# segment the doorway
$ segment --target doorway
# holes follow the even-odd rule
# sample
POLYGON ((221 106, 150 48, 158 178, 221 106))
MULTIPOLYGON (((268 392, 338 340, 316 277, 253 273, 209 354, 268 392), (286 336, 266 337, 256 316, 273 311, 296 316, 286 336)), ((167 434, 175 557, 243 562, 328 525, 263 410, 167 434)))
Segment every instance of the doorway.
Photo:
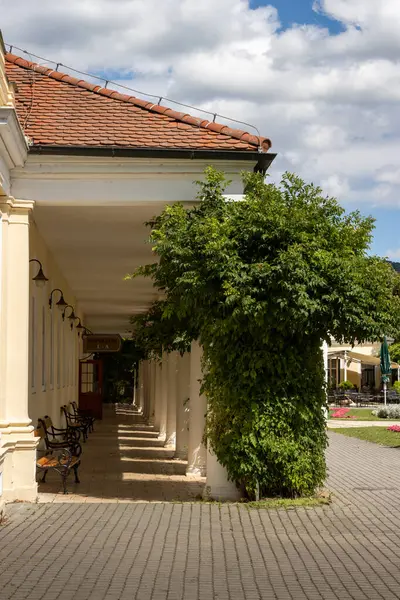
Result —
POLYGON ((97 419, 102 419, 103 407, 103 366, 101 360, 85 360, 79 362, 79 408, 97 419))

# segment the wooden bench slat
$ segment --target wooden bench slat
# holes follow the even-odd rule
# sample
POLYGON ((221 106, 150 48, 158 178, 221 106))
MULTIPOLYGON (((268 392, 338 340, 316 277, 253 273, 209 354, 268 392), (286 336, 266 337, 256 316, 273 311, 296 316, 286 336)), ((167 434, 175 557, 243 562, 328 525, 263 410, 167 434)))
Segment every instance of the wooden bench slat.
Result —
POLYGON ((77 457, 72 457, 72 459, 69 463, 69 459, 63 459, 60 461, 53 457, 46 457, 46 456, 38 459, 36 464, 42 468, 52 468, 63 465, 67 465, 71 468, 81 460, 77 457))

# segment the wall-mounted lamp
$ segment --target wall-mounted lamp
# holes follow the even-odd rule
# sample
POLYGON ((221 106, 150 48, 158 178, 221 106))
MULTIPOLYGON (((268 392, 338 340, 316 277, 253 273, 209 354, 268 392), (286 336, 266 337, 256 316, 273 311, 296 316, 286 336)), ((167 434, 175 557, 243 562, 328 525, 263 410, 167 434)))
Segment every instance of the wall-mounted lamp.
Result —
POLYGON ((56 288, 52 290, 52 291, 49 298, 49 305, 50 309, 52 308, 53 300, 53 296, 54 292, 58 291, 61 295, 60 298, 56 304, 57 308, 61 311, 64 311, 65 309, 68 305, 65 301, 62 290, 58 288, 56 288))
POLYGON ((32 279, 37 287, 43 288, 48 280, 48 279, 44 274, 42 264, 38 259, 30 259, 28 263, 35 262, 39 264, 39 269, 37 275, 34 277, 32 279))
POLYGON ((79 338, 81 334, 85 329, 86 328, 82 325, 80 317, 75 317, 75 319, 79 321, 79 323, 76 327, 76 329, 78 332, 78 336, 79 338))
POLYGON ((67 318, 71 321, 71 328, 72 330, 74 320, 77 318, 74 312, 74 309, 72 305, 67 305, 64 310, 62 315, 62 319, 65 320, 66 314, 66 310, 71 307, 72 311, 68 316, 67 318))

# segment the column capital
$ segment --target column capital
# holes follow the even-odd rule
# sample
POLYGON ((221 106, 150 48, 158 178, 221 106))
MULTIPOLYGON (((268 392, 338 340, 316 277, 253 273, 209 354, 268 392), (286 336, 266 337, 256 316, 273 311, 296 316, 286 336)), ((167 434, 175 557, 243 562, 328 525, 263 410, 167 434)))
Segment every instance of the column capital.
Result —
POLYGON ((35 202, 32 200, 17 199, 12 196, 0 196, 0 211, 5 214, 10 214, 20 212, 25 212, 29 214, 34 208, 35 202))
POLYGON ((29 200, 18 200, 10 196, 0 196, 0 215, 3 221, 12 224, 23 224, 29 225, 29 216, 33 209, 36 202, 29 200))

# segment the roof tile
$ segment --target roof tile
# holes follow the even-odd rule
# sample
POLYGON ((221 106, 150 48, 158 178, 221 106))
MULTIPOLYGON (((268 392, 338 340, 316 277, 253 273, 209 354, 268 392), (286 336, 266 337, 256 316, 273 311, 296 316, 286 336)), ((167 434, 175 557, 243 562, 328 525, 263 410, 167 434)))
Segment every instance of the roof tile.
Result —
POLYGON ((17 84, 17 92, 15 96, 17 113, 27 135, 35 145, 84 146, 122 146, 128 148, 167 148, 233 150, 254 151, 260 148, 267 152, 271 146, 269 138, 260 138, 249 133, 202 119, 110 89, 106 89, 91 83, 31 62, 9 53, 6 57, 6 70, 9 80, 17 84))

